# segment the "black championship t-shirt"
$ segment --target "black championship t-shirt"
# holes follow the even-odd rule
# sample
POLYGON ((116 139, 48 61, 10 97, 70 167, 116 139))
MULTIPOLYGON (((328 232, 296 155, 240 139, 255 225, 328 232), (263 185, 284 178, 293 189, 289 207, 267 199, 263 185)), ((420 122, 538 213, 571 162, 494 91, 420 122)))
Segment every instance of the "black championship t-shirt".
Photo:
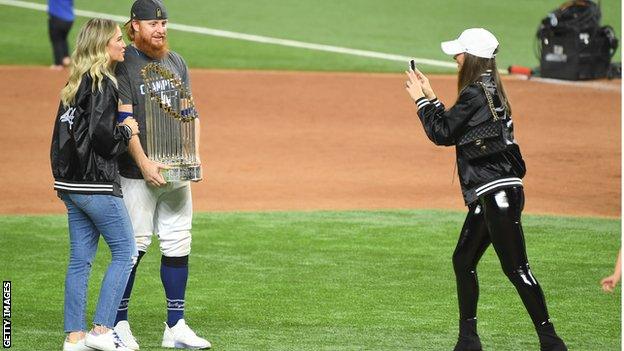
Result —
MULTIPOLYGON (((116 77, 118 81, 119 94, 119 98, 123 104, 131 104, 133 108, 133 116, 138 122, 140 131, 139 138, 144 151, 147 155, 145 111, 146 91, 141 73, 141 69, 148 64, 155 61, 179 76, 185 85, 190 89, 190 81, 186 64, 180 55, 174 52, 169 52, 166 56, 159 60, 153 59, 144 54, 132 45, 126 47, 125 57, 125 61, 118 63, 116 67, 116 77)), ((130 154, 126 152, 120 156, 118 160, 120 173, 125 178, 143 179, 142 174, 130 154)), ((161 86, 167 86, 167 84, 162 84, 161 86)))

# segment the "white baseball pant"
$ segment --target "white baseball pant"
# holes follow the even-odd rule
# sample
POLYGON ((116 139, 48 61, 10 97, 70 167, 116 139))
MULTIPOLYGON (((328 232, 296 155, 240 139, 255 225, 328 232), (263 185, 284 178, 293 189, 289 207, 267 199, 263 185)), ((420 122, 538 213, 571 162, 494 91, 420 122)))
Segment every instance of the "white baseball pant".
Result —
POLYGON ((192 209, 192 200, 190 182, 170 182, 161 187, 151 187, 142 179, 133 179, 121 177, 121 183, 124 201, 131 219, 138 251, 145 252, 151 243, 153 233, 158 237, 161 251, 164 256, 171 257, 180 257, 189 255, 191 247, 192 209))

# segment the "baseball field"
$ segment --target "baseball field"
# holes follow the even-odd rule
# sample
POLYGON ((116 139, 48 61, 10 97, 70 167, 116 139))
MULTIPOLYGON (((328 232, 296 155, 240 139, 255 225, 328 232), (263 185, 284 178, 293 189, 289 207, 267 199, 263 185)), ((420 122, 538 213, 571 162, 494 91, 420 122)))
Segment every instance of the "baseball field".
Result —
MULTIPOLYGON (((170 18, 169 43, 190 64, 194 95, 202 121, 203 181, 193 185, 194 219, 186 318, 191 326, 211 341, 215 350, 451 350, 456 337, 457 304, 451 257, 465 214, 455 170, 453 149, 433 146, 426 137, 404 88, 405 58, 416 57, 442 101, 450 106, 456 97, 455 67, 439 49, 439 41, 453 39, 466 27, 482 26, 494 32, 501 42, 500 69, 512 64, 536 67, 533 38, 538 22, 561 1, 455 1, 426 2, 401 0, 288 1, 284 0, 231 1, 166 0, 170 18)), ((530 264, 545 293, 552 320, 571 350, 621 350, 621 288, 610 294, 602 293, 598 281, 611 273, 621 240, 621 81, 559 82, 505 76, 504 81, 513 106, 516 134, 529 170, 524 180, 527 200, 523 219, 530 264)), ((12 281, 12 350, 59 350, 62 345, 63 282, 68 256, 67 220, 64 207, 53 191, 49 159, 49 145, 59 92, 67 78, 67 72, 47 69, 52 59, 43 0, 0 0, 0 80, 4 94, 0 94, 0 116, 4 125, 0 145, 0 278, 12 281)), ((491 248, 480 262, 479 328, 485 350, 538 350, 538 344, 529 318, 491 248)), ((159 350, 166 310, 158 271, 160 255, 155 242, 141 264, 130 306, 130 322, 143 350, 159 350)), ((78 16, 69 41, 73 43, 79 27, 90 16, 127 17, 132 1, 76 1, 78 16)), ((102 242, 90 281, 89 316, 110 254, 102 242)), ((621 35, 621 2, 602 0, 603 21, 621 35)))

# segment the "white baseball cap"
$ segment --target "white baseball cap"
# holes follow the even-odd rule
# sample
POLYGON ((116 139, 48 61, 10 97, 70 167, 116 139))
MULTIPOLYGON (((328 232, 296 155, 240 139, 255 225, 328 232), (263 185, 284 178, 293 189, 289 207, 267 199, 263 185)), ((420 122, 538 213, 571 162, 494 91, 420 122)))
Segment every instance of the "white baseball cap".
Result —
POLYGON ((449 55, 456 55, 462 53, 468 53, 478 57, 487 58, 494 58, 494 53, 499 44, 499 42, 493 34, 485 29, 481 28, 471 28, 463 31, 459 37, 455 40, 442 42, 441 45, 443 52, 449 55))

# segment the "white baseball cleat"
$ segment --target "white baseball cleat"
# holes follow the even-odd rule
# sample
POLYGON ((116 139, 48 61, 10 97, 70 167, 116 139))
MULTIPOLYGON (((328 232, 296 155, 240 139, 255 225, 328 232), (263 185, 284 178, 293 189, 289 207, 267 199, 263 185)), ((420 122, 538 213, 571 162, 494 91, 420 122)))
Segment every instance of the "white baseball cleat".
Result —
POLYGON ((115 325, 114 330, 117 334, 121 340, 126 346, 128 348, 135 351, 139 350, 139 346, 136 339, 133 335, 129 325, 128 321, 122 320, 115 325))
POLYGON ((75 343, 69 342, 66 337, 64 342, 63 349, 63 351, 93 351, 93 349, 85 345, 85 340, 84 338, 75 343))
POLYGON ((186 323, 184 319, 180 319, 175 326, 169 328, 165 322, 165 330, 163 336, 162 347, 169 348, 192 349, 207 349, 211 348, 211 343, 195 334, 186 323))
POLYGON ((102 334, 94 334, 90 332, 86 334, 85 341, 85 345, 89 347, 97 350, 106 351, 132 351, 131 349, 127 348, 116 333, 112 329, 107 332, 102 334))

